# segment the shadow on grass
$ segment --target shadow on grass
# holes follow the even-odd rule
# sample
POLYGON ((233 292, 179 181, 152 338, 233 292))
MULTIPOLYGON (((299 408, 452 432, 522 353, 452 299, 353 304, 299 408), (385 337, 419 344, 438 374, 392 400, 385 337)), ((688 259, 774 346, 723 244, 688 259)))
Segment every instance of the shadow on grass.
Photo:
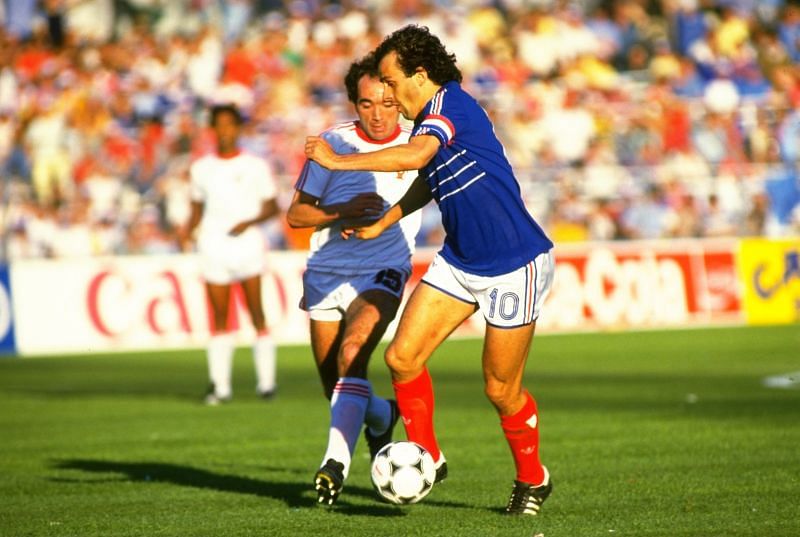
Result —
MULTIPOLYGON (((310 484, 293 482, 274 482, 233 475, 227 475, 183 465, 155 462, 127 462, 79 459, 55 461, 54 468, 104 474, 114 473, 123 475, 115 481, 150 482, 164 482, 187 487, 259 496, 282 501, 290 508, 317 508, 316 499, 310 484)), ((333 510, 349 515, 376 516, 404 516, 408 514, 401 507, 378 503, 375 493, 372 489, 347 486, 346 494, 337 503, 333 510), (358 497, 373 500, 376 504, 366 506, 353 504, 347 501, 347 497, 358 497)), ((51 478, 53 482, 79 483, 106 483, 116 479, 88 480, 80 480, 60 478, 51 478)), ((425 503, 453 507, 471 507, 465 504, 432 501, 425 503)))

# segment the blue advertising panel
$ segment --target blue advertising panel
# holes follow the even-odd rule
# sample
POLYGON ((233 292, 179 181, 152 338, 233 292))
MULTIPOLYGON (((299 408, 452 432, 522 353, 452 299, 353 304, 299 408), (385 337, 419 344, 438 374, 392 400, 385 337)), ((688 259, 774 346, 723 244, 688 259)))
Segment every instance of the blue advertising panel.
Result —
POLYGON ((0 265, 0 357, 15 354, 16 348, 14 335, 13 312, 11 296, 11 288, 10 284, 9 271, 7 265, 0 265))

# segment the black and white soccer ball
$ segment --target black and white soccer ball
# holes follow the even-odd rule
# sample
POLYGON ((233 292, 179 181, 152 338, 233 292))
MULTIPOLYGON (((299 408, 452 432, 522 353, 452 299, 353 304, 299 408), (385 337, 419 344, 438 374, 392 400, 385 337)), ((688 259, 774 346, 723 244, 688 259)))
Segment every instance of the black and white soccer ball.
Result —
POLYGON ((430 492, 434 484, 436 472, 433 458, 428 451, 418 444, 406 441, 401 441, 388 444, 378 452, 371 466, 371 476, 374 487, 381 497, 394 504, 412 504, 418 502, 430 492))

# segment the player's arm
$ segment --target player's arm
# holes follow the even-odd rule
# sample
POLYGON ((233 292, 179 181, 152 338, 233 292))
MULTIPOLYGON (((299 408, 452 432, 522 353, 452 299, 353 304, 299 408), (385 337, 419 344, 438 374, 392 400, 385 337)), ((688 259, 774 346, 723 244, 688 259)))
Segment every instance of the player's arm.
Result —
POLYGON ((192 235, 197 226, 201 220, 204 209, 204 202, 192 200, 190 207, 190 215, 186 224, 177 230, 177 238, 179 246, 182 251, 188 251, 192 235))
POLYGON ((240 222, 230 230, 229 235, 234 236, 240 235, 243 232, 249 227, 266 221, 279 213, 279 207, 275 198, 263 200, 259 214, 254 218, 240 222))
POLYGON ((337 154, 322 137, 307 137, 305 147, 305 153, 308 158, 331 170, 401 171, 412 170, 417 170, 424 167, 433 157, 441 145, 439 140, 431 135, 414 136, 406 143, 368 153, 337 154))
POLYGON ((368 226, 358 227, 352 230, 347 230, 346 234, 355 234, 356 237, 362 239, 371 239, 377 237, 384 231, 404 217, 425 206, 433 198, 429 187, 422 175, 418 175, 403 197, 394 205, 380 218, 368 226))
POLYGON ((287 213, 287 222, 291 228, 315 227, 328 225, 336 221, 361 219, 367 217, 373 217, 382 211, 384 200, 376 193, 360 193, 349 200, 340 204, 321 205, 318 198, 298 189, 295 193, 287 213))

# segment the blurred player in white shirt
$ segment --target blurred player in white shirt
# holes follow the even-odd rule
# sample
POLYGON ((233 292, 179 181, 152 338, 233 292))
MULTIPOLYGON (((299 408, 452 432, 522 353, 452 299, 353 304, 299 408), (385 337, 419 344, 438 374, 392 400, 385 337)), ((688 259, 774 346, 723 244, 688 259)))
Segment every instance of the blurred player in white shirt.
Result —
POLYGON ((211 110, 211 125, 216 136, 217 153, 205 156, 193 163, 190 169, 191 209, 189 220, 180 237, 184 247, 199 224, 196 239, 201 261, 201 268, 213 314, 212 334, 207 349, 210 386, 205 402, 212 405, 227 401, 232 397, 231 374, 234 349, 234 340, 227 327, 231 286, 236 282, 240 283, 257 336, 253 348, 258 394, 265 398, 273 396, 276 385, 276 371, 275 346, 268 332, 261 299, 261 275, 264 268, 265 239, 257 226, 278 213, 276 186, 268 165, 263 159, 239 150, 238 144, 243 118, 234 105, 216 105, 211 110))
MULTIPOLYGON (((416 177, 417 172, 333 172, 309 160, 296 184, 296 191, 287 215, 289 225, 296 228, 314 226, 306 272, 303 277, 304 295, 301 307, 309 312, 312 348, 326 397, 330 400, 331 414, 328 447, 313 481, 320 503, 334 504, 348 474, 353 452, 363 423, 371 457, 390 440, 398 415, 396 403, 374 395, 367 373, 370 356, 396 314, 411 269, 410 260, 420 222, 420 212, 404 219, 375 241, 344 240, 341 228, 361 219, 373 220, 403 196, 416 177)), ((332 127, 321 135, 340 153, 364 153, 407 142, 411 130, 398 125, 399 111, 392 103, 385 101, 374 58, 370 56, 352 64, 345 79, 349 100, 354 104, 358 119, 332 127)))

